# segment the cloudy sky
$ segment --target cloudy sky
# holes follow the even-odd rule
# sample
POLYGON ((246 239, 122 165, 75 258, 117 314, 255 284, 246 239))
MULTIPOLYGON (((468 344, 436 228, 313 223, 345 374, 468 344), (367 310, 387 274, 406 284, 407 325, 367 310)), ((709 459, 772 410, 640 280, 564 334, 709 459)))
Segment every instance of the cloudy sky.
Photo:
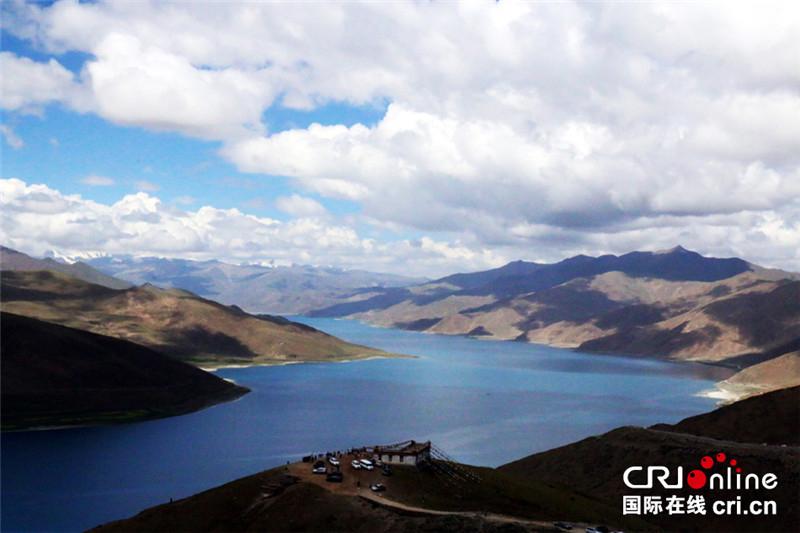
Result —
POLYGON ((431 275, 493 267, 512 259, 555 260, 578 253, 597 254, 683 246, 716 256, 734 255, 769 266, 800 270, 800 8, 797 3, 594 3, 440 2, 205 4, 144 2, 27 4, 3 1, 1 239, 4 244, 38 255, 52 249, 70 255, 101 252, 250 261, 309 263, 431 275))

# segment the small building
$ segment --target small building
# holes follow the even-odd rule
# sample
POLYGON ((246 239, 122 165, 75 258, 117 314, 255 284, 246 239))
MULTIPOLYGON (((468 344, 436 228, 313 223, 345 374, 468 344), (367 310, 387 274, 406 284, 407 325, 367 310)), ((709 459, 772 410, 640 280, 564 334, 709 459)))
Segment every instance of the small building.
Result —
POLYGON ((409 465, 417 465, 430 460, 431 454, 431 441, 419 442, 412 440, 396 444, 374 447, 374 454, 379 458, 381 462, 388 464, 409 465))

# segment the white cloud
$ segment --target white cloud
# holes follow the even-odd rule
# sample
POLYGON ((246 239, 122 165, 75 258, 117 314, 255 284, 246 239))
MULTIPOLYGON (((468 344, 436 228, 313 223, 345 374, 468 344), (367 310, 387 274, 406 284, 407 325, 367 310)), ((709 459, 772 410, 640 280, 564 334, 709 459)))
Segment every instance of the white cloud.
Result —
POLYGON ((37 255, 54 249, 67 256, 91 253, 150 255, 199 259, 217 258, 237 262, 255 262, 302 263, 405 273, 411 261, 418 266, 418 274, 446 274, 457 268, 482 269, 500 265, 507 259, 482 248, 472 248, 458 242, 443 242, 425 236, 418 241, 406 240, 380 242, 360 236, 353 227, 315 218, 299 218, 283 222, 247 214, 237 209, 220 209, 206 205, 190 212, 180 209, 144 192, 128 195, 113 204, 104 204, 85 199, 78 195, 66 195, 45 185, 37 184, 30 185, 18 179, 0 179, 0 240, 5 245, 37 255))
POLYGON ((303 217, 321 217, 327 214, 325 207, 314 199, 294 194, 292 195, 279 197, 275 200, 275 204, 278 209, 294 217, 302 218, 303 217))
POLYGON ((74 79, 73 74, 54 59, 40 63, 24 57, 20 57, 10 52, 0 52, 0 72, 2 72, 2 89, 0 93, 0 107, 9 110, 15 110, 25 112, 38 112, 43 105, 54 102, 64 102, 78 109, 84 109, 87 105, 80 85, 74 79))
POLYGON ((111 178, 105 176, 93 175, 89 175, 82 179, 81 183, 91 186, 111 186, 115 184, 115 181, 111 178))
POLYGON ((624 252, 636 249, 664 249, 679 243, 710 255, 760 258, 761 264, 800 271, 800 199, 794 199, 794 219, 775 213, 752 212, 702 217, 664 216, 601 232, 586 233, 580 230, 530 225, 513 228, 535 246, 508 242, 487 246, 478 241, 455 237, 448 240, 426 236, 418 238, 381 241, 361 235, 355 228, 357 222, 303 217, 283 222, 251 215, 236 209, 222 209, 206 206, 193 210, 182 210, 144 192, 128 195, 113 204, 103 204, 74 195, 66 195, 45 185, 29 184, 17 179, 0 180, 0 242, 35 255, 54 249, 66 255, 93 253, 148 255, 202 259, 216 258, 238 262, 256 262, 303 263, 401 273, 408 273, 412 265, 415 274, 432 276, 495 267, 516 258, 547 261, 581 253, 624 252))
MULTIPOLYGON (((665 142, 664 135, 649 135, 640 129, 614 130, 599 123, 570 121, 547 129, 524 130, 511 123, 438 117, 392 104, 383 120, 373 128, 314 125, 305 130, 295 130, 233 144, 224 153, 246 171, 295 176, 304 187, 328 195, 361 200, 368 215, 426 229, 469 230, 488 239, 497 225, 507 229, 523 224, 542 224, 558 227, 590 226, 594 228, 668 214, 716 214, 742 211, 778 209, 800 195, 800 172, 796 166, 768 165, 766 157, 753 160, 701 158, 692 154, 692 141, 665 142), (341 192, 326 188, 331 179, 350 186, 341 192), (487 226, 485 218, 495 220, 487 226)), ((787 146, 783 156, 794 158, 787 146)))
POLYGON ((500 255, 555 258, 572 252, 623 251, 622 247, 671 247, 677 240, 709 252, 749 252, 754 260, 798 268, 794 236, 800 216, 800 9, 794 3, 746 4, 448 2, 326 3, 315 5, 312 18, 307 4, 261 3, 184 5, 146 2, 84 3, 64 1, 48 6, 28 5, 11 9, 15 20, 7 29, 54 53, 75 49, 93 55, 77 78, 55 61, 36 63, 5 53, 2 60, 21 73, 4 92, 4 107, 25 110, 53 102, 95 112, 113 122, 222 141, 221 154, 244 171, 288 176, 309 193, 359 202, 365 217, 381 225, 451 236, 455 250, 494 250, 500 255), (285 106, 310 110, 330 100, 356 104, 390 103, 385 117, 373 126, 316 125, 273 134, 261 114, 277 101, 285 106))
POLYGON ((12 128, 4 124, 0 124, 0 133, 3 137, 5 141, 12 149, 17 150, 21 149, 24 145, 24 141, 16 134, 12 128))
POLYGON ((202 69, 190 63, 186 58, 143 43, 135 36, 113 33, 103 39, 93 50, 98 59, 89 63, 86 70, 89 84, 95 96, 98 114, 116 123, 143 126, 158 130, 178 131, 203 138, 229 138, 251 130, 260 131, 260 117, 263 110, 274 98, 267 82, 256 70, 252 71, 202 69))

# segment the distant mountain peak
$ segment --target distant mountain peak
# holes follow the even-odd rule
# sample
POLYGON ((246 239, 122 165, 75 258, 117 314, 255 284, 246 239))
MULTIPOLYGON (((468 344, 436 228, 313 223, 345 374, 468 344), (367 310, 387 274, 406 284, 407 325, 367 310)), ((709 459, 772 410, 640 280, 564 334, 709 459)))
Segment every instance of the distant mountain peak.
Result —
POLYGON ((682 245, 677 245, 674 247, 669 249, 656 251, 654 254, 664 255, 673 254, 682 254, 697 253, 683 247, 682 245))
POLYGON ((85 263, 79 261, 72 263, 47 257, 43 259, 38 259, 16 250, 0 245, 0 264, 3 270, 19 270, 24 271, 47 270, 61 272, 85 281, 111 288, 122 289, 130 287, 130 283, 105 274, 85 263))

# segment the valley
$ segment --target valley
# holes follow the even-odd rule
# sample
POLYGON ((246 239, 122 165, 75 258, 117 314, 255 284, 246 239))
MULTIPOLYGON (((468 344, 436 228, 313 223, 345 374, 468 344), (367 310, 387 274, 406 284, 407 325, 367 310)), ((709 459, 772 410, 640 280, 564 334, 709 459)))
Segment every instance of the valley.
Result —
MULTIPOLYGON (((276 498, 258 503, 249 491, 289 480, 280 468, 226 485, 223 494, 235 494, 245 507, 221 509, 215 489, 181 503, 107 526, 111 530, 164 529, 183 521, 202 531, 220 519, 233 529, 261 527, 286 519, 308 497, 325 504, 296 524, 302 529, 323 529, 335 521, 348 530, 379 523, 389 531, 517 528, 521 531, 552 530, 552 522, 605 523, 630 529, 658 528, 660 523, 620 519, 613 497, 619 465, 612 461, 598 479, 580 457, 617 457, 646 461, 658 450, 682 462, 718 440, 752 463, 792 472, 796 444, 779 451, 786 439, 774 417, 791 420, 795 392, 762 394, 798 384, 798 285, 795 274, 765 270, 740 260, 717 260, 680 249, 659 253, 638 252, 629 257, 575 258, 551 266, 518 262, 499 269, 398 287, 339 288, 333 304, 312 314, 352 319, 345 321, 248 313, 235 303, 224 305, 173 285, 107 286, 128 283, 88 265, 79 271, 39 270, 39 261, 4 248, 13 268, 2 273, 3 369, 3 429, 99 425, 70 431, 113 430, 121 422, 149 420, 133 433, 142 446, 164 449, 164 439, 187 438, 205 444, 196 453, 163 457, 185 484, 150 487, 159 471, 118 469, 122 480, 134 476, 141 498, 128 498, 123 507, 109 506, 100 523, 175 495, 184 495, 253 472, 252 463, 275 466, 321 446, 348 445, 343 432, 389 440, 411 434, 436 438, 464 462, 498 467, 471 467, 490 483, 454 501, 443 484, 410 471, 395 478, 396 504, 385 505, 351 494, 332 493, 290 466, 290 481, 276 498), (746 396, 750 399, 692 419, 718 399, 731 403, 746 396), (557 473, 566 461, 575 468, 568 477, 582 481, 561 486, 557 473), (748 435, 736 430, 743 418, 763 420, 748 435), (752 447, 753 435, 764 435, 771 443, 766 450, 752 447), (426 509, 436 507, 409 520, 398 508, 426 509), (209 461, 208 454, 227 455, 259 459, 209 461), (210 474, 198 475, 192 470, 200 459, 210 474), (501 465, 532 451, 538 453, 505 466, 501 465)), ((72 435, 64 436, 64 450, 36 438, 35 432, 3 432, 4 457, 16 457, 30 469, 23 450, 75 454, 72 435)), ((23 486, 46 474, 4 469, 4 476, 23 486)), ((728 521, 708 520, 710 530, 728 530, 728 521)), ((77 495, 69 508, 86 508, 91 500, 77 495)), ((115 441, 114 432, 96 441, 103 447, 115 441)), ((8 495, 23 514, 22 495, 8 495)), ((13 523, 29 523, 20 515, 11 515, 13 523)))

